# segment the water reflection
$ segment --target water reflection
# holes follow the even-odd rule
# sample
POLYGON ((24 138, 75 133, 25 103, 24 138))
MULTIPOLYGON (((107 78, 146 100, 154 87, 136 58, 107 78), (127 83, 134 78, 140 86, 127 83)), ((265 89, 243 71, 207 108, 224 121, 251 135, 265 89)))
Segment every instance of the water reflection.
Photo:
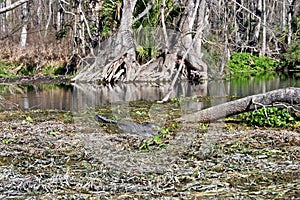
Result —
POLYGON ((270 73, 263 74, 259 74, 255 76, 246 76, 234 79, 230 81, 227 81, 223 84, 228 85, 227 88, 228 95, 232 96, 243 97, 256 94, 263 93, 281 88, 292 87, 300 87, 300 73, 280 74, 278 74, 274 72, 270 72, 270 73))
MULTIPOLYGON (((0 95, 1 99, 0 106, 0 110, 15 109, 17 103, 21 109, 51 109, 73 111, 82 111, 88 108, 92 108, 106 104, 111 104, 127 110, 129 100, 130 101, 144 100, 149 101, 155 101, 163 99, 168 92, 169 88, 169 84, 148 83, 126 84, 122 84, 102 86, 89 84, 81 84, 77 83, 72 85, 34 85, 0 84, 0 95)), ((182 110, 183 114, 191 110, 200 110, 206 107, 226 102, 233 98, 246 96, 261 93, 280 88, 291 87, 300 87, 300 73, 296 73, 289 75, 280 75, 272 73, 261 76, 245 76, 238 79, 212 81, 202 84, 192 84, 188 82, 181 82, 175 85, 172 89, 172 93, 170 98, 176 97, 178 98, 182 97, 207 96, 216 97, 207 102, 185 101, 182 105, 182 110)))
POLYGON ((0 103, 0 110, 21 109, 40 109, 45 110, 49 109, 62 110, 72 110, 72 86, 64 85, 55 85, 51 84, 49 85, 45 84, 39 85, 31 85, 9 84, 2 84, 0 87, 0 95, 5 101, 1 107, 0 103), (15 107, 17 103, 18 107, 15 107))

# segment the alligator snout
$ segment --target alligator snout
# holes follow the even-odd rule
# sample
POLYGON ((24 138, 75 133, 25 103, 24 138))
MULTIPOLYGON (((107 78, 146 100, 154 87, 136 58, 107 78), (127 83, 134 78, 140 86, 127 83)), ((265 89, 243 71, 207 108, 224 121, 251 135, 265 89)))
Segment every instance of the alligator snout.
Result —
POLYGON ((117 124, 121 131, 125 133, 135 134, 142 135, 153 135, 151 136, 157 135, 160 128, 158 125, 152 123, 140 124, 123 120, 112 120, 100 115, 96 114, 94 118, 97 122, 108 123, 117 124))

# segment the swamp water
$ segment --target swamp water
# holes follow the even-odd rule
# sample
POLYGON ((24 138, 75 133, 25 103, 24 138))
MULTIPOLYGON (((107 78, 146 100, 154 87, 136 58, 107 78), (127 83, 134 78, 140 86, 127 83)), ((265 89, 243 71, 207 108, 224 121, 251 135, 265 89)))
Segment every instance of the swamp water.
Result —
MULTIPOLYGON (((17 105, 22 109, 38 109, 45 110, 49 109, 53 110, 81 112, 85 110, 105 105, 114 105, 118 107, 123 106, 129 102, 155 102, 160 101, 168 94, 169 85, 164 83, 138 83, 120 84, 103 86, 90 84, 73 83, 68 85, 60 84, 47 84, 31 85, 9 84, 5 83, 0 85, 0 96, 12 104, 4 107, 0 105, 0 110, 7 110, 14 109, 17 105)), ((224 80, 216 80, 195 84, 188 82, 180 82, 175 85, 169 99, 184 100, 183 110, 196 111, 214 105, 250 95, 262 93, 277 89, 288 87, 300 87, 300 73, 295 73, 288 75, 281 75, 274 73, 269 73, 256 76, 242 76, 238 79, 224 80)))
POLYGON ((183 81, 178 83, 173 87, 170 96, 171 101, 163 104, 159 103, 168 93, 170 85, 162 83, 138 83, 107 85, 106 86, 89 84, 73 83, 68 85, 58 84, 25 85, 15 84, 4 84, 0 85, 0 96, 5 99, 6 103, 0 104, 0 110, 12 110, 16 109, 29 110, 53 110, 67 112, 71 112, 73 119, 91 118, 96 112, 117 119, 124 119, 129 120, 135 117, 134 121, 145 122, 151 122, 163 126, 167 119, 175 118, 180 116, 198 111, 212 106, 250 95, 262 93, 277 89, 288 87, 300 87, 300 73, 295 73, 287 75, 281 75, 272 72, 258 75, 246 75, 242 74, 237 78, 229 80, 216 80, 203 82, 197 84, 183 81))

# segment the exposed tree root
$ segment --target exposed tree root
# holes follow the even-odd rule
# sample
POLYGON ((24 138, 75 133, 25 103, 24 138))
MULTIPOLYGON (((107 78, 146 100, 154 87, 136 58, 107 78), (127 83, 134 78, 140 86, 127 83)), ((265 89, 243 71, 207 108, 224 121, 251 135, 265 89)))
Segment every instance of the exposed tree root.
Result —
POLYGON ((186 3, 187 5, 186 13, 179 24, 179 31, 167 31, 163 21, 163 30, 157 29, 146 29, 141 31, 136 30, 136 39, 132 29, 132 24, 133 8, 129 8, 137 2, 126 1, 123 6, 122 17, 120 28, 117 34, 101 44, 99 51, 94 51, 94 62, 87 62, 87 64, 73 80, 83 82, 130 82, 134 81, 147 82, 155 82, 176 81, 181 79, 198 80, 207 77, 207 66, 202 60, 201 46, 203 30, 206 24, 203 16, 205 5, 204 1, 195 3, 191 0, 186 3), (140 41, 142 46, 146 48, 153 48, 164 53, 147 63, 141 66, 136 60, 136 44, 140 41), (194 24, 197 27, 194 35, 193 29, 194 24), (148 42, 150 40, 151 45, 145 42, 145 37, 148 42), (196 5, 196 9, 192 8, 196 5))
POLYGON ((273 105, 278 103, 278 102, 282 103, 286 103, 290 105, 295 105, 300 104, 300 88, 289 87, 291 88, 280 89, 261 94, 254 95, 243 98, 233 101, 222 104, 205 109, 195 113, 183 116, 180 118, 176 119, 176 121, 183 122, 208 122, 222 118, 230 116, 244 112, 252 110, 268 105, 273 105))
POLYGON ((103 67, 101 67, 102 61, 99 62, 98 58, 91 64, 86 65, 81 71, 73 80, 77 81, 88 82, 103 82, 110 83, 119 81, 122 82, 130 82, 134 81, 147 82, 161 82, 172 81, 179 69, 181 76, 178 78, 183 80, 190 79, 188 80, 198 81, 201 79, 206 79, 207 75, 206 71, 202 71, 204 67, 206 70, 206 65, 202 62, 205 66, 202 68, 193 66, 189 61, 185 59, 181 68, 179 67, 179 63, 181 59, 177 54, 168 54, 159 57, 143 65, 138 64, 126 51, 121 57, 113 61, 108 63, 103 67))

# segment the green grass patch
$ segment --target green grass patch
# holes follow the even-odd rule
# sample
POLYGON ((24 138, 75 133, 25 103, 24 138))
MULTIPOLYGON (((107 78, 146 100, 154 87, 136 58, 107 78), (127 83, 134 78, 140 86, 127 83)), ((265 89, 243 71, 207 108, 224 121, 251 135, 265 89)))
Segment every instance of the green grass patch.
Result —
POLYGON ((17 77, 17 75, 11 73, 16 67, 17 69, 17 65, 16 65, 12 63, 8 63, 1 61, 0 62, 0 78, 10 78, 17 77))

